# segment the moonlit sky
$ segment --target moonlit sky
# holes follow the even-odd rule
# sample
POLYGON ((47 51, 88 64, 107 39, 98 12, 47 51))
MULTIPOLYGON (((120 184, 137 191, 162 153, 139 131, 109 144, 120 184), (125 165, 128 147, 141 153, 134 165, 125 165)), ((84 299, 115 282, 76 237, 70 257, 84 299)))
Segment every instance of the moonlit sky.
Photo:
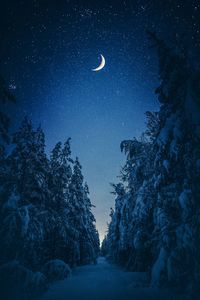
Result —
POLYGON ((165 39, 195 46, 199 46, 200 27, 199 23, 200 1, 145 1, 139 0, 109 1, 7 1, 0 4, 0 36, 1 40, 0 55, 1 74, 5 77, 18 102, 8 108, 12 121, 12 130, 16 129, 25 115, 32 119, 35 125, 41 124, 46 136, 47 153, 51 150, 57 141, 63 141, 69 137, 72 137, 72 156, 78 156, 83 167, 83 173, 90 188, 91 200, 96 206, 94 211, 101 240, 104 235, 109 217, 110 206, 114 206, 114 197, 110 194, 111 188, 109 182, 117 182, 120 169, 126 159, 120 152, 119 145, 122 140, 131 138, 140 135, 145 128, 145 110, 158 110, 158 105, 154 91, 158 84, 157 67, 157 61, 154 52, 150 49, 145 29, 152 30, 165 39), (106 61, 106 67, 99 72, 92 72, 91 69, 97 67, 100 62, 100 54, 104 54, 106 61))

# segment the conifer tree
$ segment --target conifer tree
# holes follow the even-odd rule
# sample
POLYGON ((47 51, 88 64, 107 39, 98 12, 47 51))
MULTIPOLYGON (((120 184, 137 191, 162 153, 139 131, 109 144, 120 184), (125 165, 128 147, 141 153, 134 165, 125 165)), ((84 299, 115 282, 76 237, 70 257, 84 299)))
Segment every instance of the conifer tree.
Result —
POLYGON ((156 151, 154 184, 157 196, 155 211, 156 220, 155 224, 156 236, 159 236, 157 247, 157 257, 152 272, 152 282, 155 284, 162 284, 168 282, 176 286, 187 287, 189 283, 196 281, 200 263, 199 258, 199 233, 200 225, 198 216, 200 207, 198 197, 200 191, 198 183, 200 176, 198 165, 198 159, 200 151, 199 129, 200 121, 200 109, 199 100, 200 94, 197 83, 200 81, 199 73, 189 66, 184 52, 175 52, 153 34, 149 33, 150 38, 158 52, 159 64, 159 72, 161 83, 156 92, 161 105, 159 113, 159 128, 155 144, 156 151))
POLYGON ((103 244, 105 253, 115 261, 137 271, 149 271, 151 275, 151 283, 155 285, 171 285, 181 288, 193 287, 193 291, 199 279, 200 261, 199 235, 200 227, 199 216, 200 208, 199 201, 200 188, 199 184, 200 172, 199 164, 200 148, 199 130, 200 126, 200 109, 199 100, 200 94, 199 85, 200 79, 199 72, 190 66, 185 55, 185 51, 175 51, 169 47, 153 33, 148 32, 150 39, 158 53, 160 85, 156 90, 161 109, 157 112, 147 112, 147 130, 140 138, 122 142, 121 148, 127 155, 127 161, 122 171, 121 179, 125 186, 125 192, 123 198, 117 193, 115 208, 111 215, 111 221, 108 228, 108 233, 103 244), (124 261, 120 260, 121 244, 125 245, 124 261))
POLYGON ((2 256, 3 260, 18 259, 25 262, 33 267, 40 263, 40 257, 42 260, 42 245, 44 238, 44 230, 42 229, 46 220, 46 205, 48 201, 49 194, 47 177, 48 167, 48 161, 44 151, 44 134, 40 128, 34 131, 31 123, 26 117, 23 121, 19 130, 14 136, 13 141, 16 144, 13 150, 6 160, 9 170, 10 175, 8 176, 5 188, 7 196, 6 200, 2 207, 3 215, 3 225, 1 229, 2 251, 3 251, 2 256))

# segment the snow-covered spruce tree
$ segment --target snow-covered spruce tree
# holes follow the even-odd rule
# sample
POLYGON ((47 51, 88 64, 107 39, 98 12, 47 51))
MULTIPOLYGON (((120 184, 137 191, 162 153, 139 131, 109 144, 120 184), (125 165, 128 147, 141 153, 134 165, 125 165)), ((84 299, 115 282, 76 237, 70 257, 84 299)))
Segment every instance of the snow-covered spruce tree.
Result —
POLYGON ((122 171, 122 175, 121 177, 123 182, 113 186, 115 190, 114 192, 117 196, 115 203, 115 209, 111 214, 111 221, 106 239, 107 250, 110 258, 116 262, 121 264, 132 270, 139 271, 145 271, 151 266, 152 262, 151 244, 150 241, 153 229, 153 196, 150 178, 152 175, 152 158, 150 154, 152 152, 152 142, 148 139, 142 136, 140 140, 134 139, 135 140, 123 141, 121 144, 121 150, 127 154, 127 161, 122 171))
POLYGON ((93 206, 89 197, 89 188, 87 184, 88 183, 85 183, 84 188, 84 203, 85 209, 84 220, 87 236, 87 247, 85 247, 85 261, 91 261, 96 262, 97 257, 99 253, 100 242, 99 241, 99 235, 95 225, 96 220, 92 212, 92 207, 96 207, 94 205, 93 206))
POLYGON ((67 218, 68 210, 69 186, 72 174, 71 164, 72 160, 70 156, 71 155, 70 142, 70 138, 65 142, 63 148, 61 142, 57 143, 52 151, 50 159, 49 186, 51 196, 49 202, 48 207, 53 215, 55 220, 55 224, 51 233, 50 231, 48 237, 46 240, 46 244, 45 248, 48 253, 49 259, 58 258, 63 260, 71 265, 71 258, 69 254, 71 250, 70 246, 73 242, 73 237, 71 237, 71 229, 67 218))
POLYGON ((66 208, 66 200, 69 196, 69 186, 72 174, 71 163, 73 162, 71 158, 70 139, 70 138, 64 143, 64 147, 63 148, 61 142, 57 143, 52 151, 50 159, 50 180, 51 192, 53 196, 51 200, 50 206, 59 212, 66 208))
POLYGON ((1 171, 2 178, 0 206, 0 265, 0 288, 1 292, 9 293, 9 286, 13 285, 13 293, 20 296, 39 293, 47 288, 47 280, 62 279, 69 275, 70 269, 68 265, 72 266, 80 264, 94 262, 98 254, 99 248, 98 233, 95 226, 95 220, 91 210, 92 205, 89 198, 89 190, 87 185, 83 186, 83 178, 78 160, 74 163, 74 171, 72 172, 73 162, 71 158, 70 139, 63 144, 59 143, 54 147, 49 160, 46 156, 44 134, 40 126, 36 131, 29 120, 25 118, 22 123, 20 129, 14 134, 12 151, 9 155, 4 157, 4 166, 1 170, 6 169, 6 177, 1 171), (20 273, 24 280, 19 279, 20 273), (37 271, 43 271, 44 275, 37 271))
POLYGON ((82 220, 83 216, 83 176, 81 172, 81 166, 77 158, 76 159, 74 163, 73 170, 73 171, 69 187, 68 211, 67 217, 70 225, 72 237, 71 250, 69 253, 71 260, 72 267, 77 265, 80 264, 80 241, 81 231, 83 224, 82 220))
POLYGON ((156 157, 154 162, 155 174, 153 179, 154 187, 156 191, 156 203, 154 211, 155 226, 154 231, 155 251, 154 256, 155 262, 152 271, 152 283, 160 285, 168 283, 177 286, 184 287, 191 283, 198 283, 200 279, 200 240, 199 236, 200 228, 200 204, 199 200, 200 190, 199 179, 200 181, 200 75, 199 71, 192 69, 187 62, 187 57, 180 53, 175 52, 153 34, 149 32, 149 37, 158 51, 159 65, 159 73, 161 82, 160 87, 156 90, 160 104, 159 119, 159 127, 156 139, 154 145, 156 153, 156 157))
POLYGON ((10 143, 11 139, 8 130, 10 121, 7 115, 3 111, 3 104, 7 104, 8 101, 14 101, 15 99, 6 86, 2 76, 0 79, 0 101, 1 105, 0 120, 0 246, 0 290, 1 296, 5 299, 22 299, 25 291, 26 296, 37 296, 46 290, 48 285, 45 276, 39 272, 32 272, 21 265, 16 261, 8 261, 9 259, 18 258, 18 252, 20 251, 19 242, 23 253, 26 245, 21 243, 21 239, 17 244, 17 239, 22 237, 22 232, 25 228, 27 224, 25 221, 27 214, 26 209, 18 209, 17 204, 18 197, 13 193, 12 195, 12 183, 14 183, 14 178, 11 169, 10 159, 7 158, 6 150, 6 146, 10 143))
POLYGON ((1 259, 5 262, 9 260, 16 259, 25 263, 33 268, 41 264, 42 258, 42 250, 44 238, 44 232, 45 222, 49 223, 49 215, 46 210, 46 206, 49 193, 47 181, 48 165, 48 161, 44 151, 44 135, 40 127, 34 132, 31 122, 25 118, 18 132, 14 135, 13 142, 15 146, 11 154, 5 159, 9 170, 9 175, 6 180, 4 187, 6 194, 6 199, 2 206, 2 219, 3 225, 0 230, 1 242, 1 259))
POLYGON ((151 263, 151 254, 150 243, 149 243, 152 231, 153 214, 152 210, 153 204, 153 197, 150 179, 152 176, 152 144, 143 134, 140 139, 134 139, 131 141, 123 141, 120 148, 127 154, 127 162, 122 171, 123 176, 123 180, 127 181, 127 199, 125 213, 128 211, 128 216, 127 220, 129 225, 126 225, 128 229, 127 233, 128 249, 128 256, 127 267, 132 270, 139 271, 145 271, 151 263))
POLYGON ((95 220, 91 212, 91 205, 90 201, 88 197, 88 188, 83 186, 83 181, 82 168, 77 157, 74 164, 73 172, 69 189, 70 191, 70 195, 68 203, 69 207, 68 219, 70 223, 71 228, 73 228, 73 235, 74 233, 73 242, 73 264, 82 264, 90 262, 95 260, 98 253, 98 235, 96 229, 94 225, 95 220))
POLYGON ((128 155, 126 164, 122 172, 122 178, 125 183, 125 197, 117 196, 115 210, 112 215, 105 243, 107 252, 115 261, 119 262, 120 245, 126 243, 128 259, 125 263, 134 270, 150 270, 152 284, 161 285, 171 285, 182 288, 189 285, 193 286, 199 282, 200 258, 200 240, 199 236, 200 228, 200 205, 199 201, 200 189, 199 183, 200 175, 200 72, 191 68, 184 55, 167 47, 165 43, 157 38, 154 34, 149 33, 151 40, 158 51, 161 86, 156 91, 160 104, 160 111, 156 113, 147 113, 148 122, 146 134, 147 142, 144 143, 143 139, 122 142, 122 147, 128 155))
POLYGON ((6 163, 9 175, 5 181, 4 188, 4 201, 1 202, 2 225, 0 231, 1 245, 1 258, 3 263, 13 259, 18 260, 34 270, 39 268, 49 260, 56 259, 60 259, 71 265, 76 265, 86 263, 95 260, 98 252, 98 234, 96 230, 94 217, 91 211, 92 206, 88 196, 89 192, 87 185, 83 187, 83 176, 81 172, 81 166, 77 158, 74 164, 74 170, 72 174, 72 166, 73 162, 71 158, 70 139, 65 142, 63 146, 59 143, 57 143, 51 154, 50 160, 46 157, 45 148, 44 133, 40 127, 36 130, 34 130, 30 121, 25 117, 18 132, 14 134, 14 147, 11 153, 6 159, 6 163))
POLYGON ((107 246, 108 248, 107 250, 109 259, 115 262, 122 263, 122 265, 125 260, 126 262, 127 256, 125 252, 124 254, 124 250, 126 250, 125 244, 127 240, 123 238, 127 232, 126 231, 126 222, 122 224, 122 216, 123 214, 122 207, 125 201, 125 191, 123 185, 120 183, 116 185, 112 184, 113 189, 115 191, 111 192, 117 196, 115 202, 115 210, 111 209, 110 213, 111 221, 108 227, 108 234, 103 243, 104 247, 107 246), (123 258, 123 263, 122 261, 123 258))

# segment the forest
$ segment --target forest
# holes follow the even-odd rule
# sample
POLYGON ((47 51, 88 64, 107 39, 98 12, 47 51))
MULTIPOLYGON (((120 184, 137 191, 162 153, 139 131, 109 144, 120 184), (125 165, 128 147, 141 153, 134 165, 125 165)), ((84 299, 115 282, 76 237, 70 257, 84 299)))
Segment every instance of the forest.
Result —
MULTIPOLYGON (((0 131, 1 135, 0 170, 0 196, 1 200, 0 205, 0 283, 4 293, 9 297, 26 296, 37 296, 48 288, 49 282, 67 277, 70 273, 70 269, 83 264, 95 263, 99 252, 99 238, 95 223, 95 219, 91 210, 93 205, 90 200, 88 186, 82 174, 82 168, 78 158, 72 159, 70 147, 70 137, 64 143, 58 142, 48 158, 45 152, 45 136, 40 126, 35 129, 30 120, 24 118, 18 131, 11 137, 8 132, 9 118, 5 113, 1 112, 1 118, 0 131), (12 146, 9 154, 5 150, 8 142, 12 146)), ((3 79, 1 79, 0 96, 2 102, 15 100, 13 96, 6 87, 3 79)))
POLYGON ((146 112, 147 124, 146 131, 138 138, 121 141, 121 150, 126 156, 126 162, 121 171, 119 184, 113 184, 113 192, 116 196, 114 209, 110 212, 111 221, 108 226, 108 232, 102 244, 102 251, 111 261, 121 265, 134 272, 148 272, 150 284, 162 287, 170 286, 186 291, 190 290, 194 296, 200 280, 200 204, 199 200, 200 192, 200 77, 199 70, 191 67, 187 56, 187 52, 171 48, 153 33, 149 32, 150 45, 155 49, 158 55, 160 85, 156 90, 161 109, 156 112, 146 112))
MULTIPOLYGON (((118 265, 132 272, 147 272, 149 286, 168 287, 189 293, 194 300, 198 293, 200 274, 200 204, 199 200, 200 190, 200 71, 191 66, 185 51, 171 48, 153 33, 148 31, 149 42, 158 54, 160 86, 155 90, 160 106, 159 112, 146 112, 146 130, 140 137, 122 141, 121 150, 126 156, 126 162, 121 171, 119 183, 111 185, 115 196, 115 206, 110 213, 111 220, 108 226, 108 231, 102 244, 101 253, 110 263, 118 265)), ((45 151, 45 137, 41 126, 35 129, 29 119, 25 118, 17 132, 12 135, 9 132, 9 120, 7 115, 1 111, 0 126, 1 139, 0 166, 0 245, 0 281, 3 292, 16 293, 28 294, 36 297, 47 289, 52 281, 66 278, 75 267, 97 262, 100 250, 99 236, 96 228, 88 186, 83 177, 81 165, 78 158, 72 159, 69 138, 63 143, 57 142, 49 157, 45 151), (13 290, 8 289, 12 284, 13 290)), ((13 96, 7 88, 3 79, 1 79, 0 98, 2 102, 15 100, 13 96)))

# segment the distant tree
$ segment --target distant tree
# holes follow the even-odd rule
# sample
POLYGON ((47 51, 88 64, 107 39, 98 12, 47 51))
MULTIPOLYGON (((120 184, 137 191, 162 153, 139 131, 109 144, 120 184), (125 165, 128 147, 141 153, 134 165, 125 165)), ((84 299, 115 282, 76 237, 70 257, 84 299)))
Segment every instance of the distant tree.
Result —
POLYGON ((107 257, 108 253, 108 244, 106 243, 108 243, 107 239, 107 235, 105 235, 101 245, 101 255, 107 257))

